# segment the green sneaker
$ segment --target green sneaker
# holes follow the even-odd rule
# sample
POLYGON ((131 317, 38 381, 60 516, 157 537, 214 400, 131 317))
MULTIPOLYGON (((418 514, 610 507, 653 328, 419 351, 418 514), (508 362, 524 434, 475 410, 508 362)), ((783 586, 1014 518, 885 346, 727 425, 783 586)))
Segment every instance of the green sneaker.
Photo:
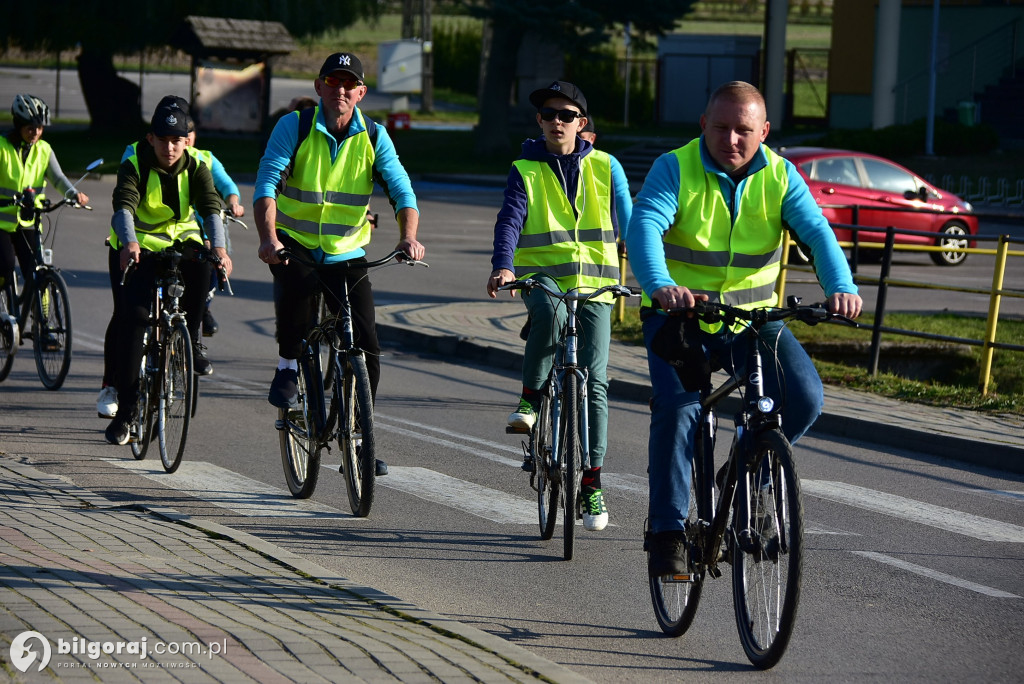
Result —
POLYGON ((581 491, 581 495, 583 503, 583 521, 585 529, 589 531, 599 531, 605 529, 608 523, 608 514, 602 490, 590 487, 583 487, 581 491))
POLYGON ((520 430, 530 431, 535 423, 537 415, 537 407, 525 398, 520 397, 517 409, 508 416, 508 426, 520 430))

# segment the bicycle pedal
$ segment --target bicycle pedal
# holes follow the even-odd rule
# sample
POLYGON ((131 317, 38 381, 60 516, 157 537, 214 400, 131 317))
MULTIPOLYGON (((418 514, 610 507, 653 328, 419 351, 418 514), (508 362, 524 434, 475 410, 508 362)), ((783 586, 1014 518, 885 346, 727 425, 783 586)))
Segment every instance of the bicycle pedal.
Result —
POLYGON ((692 583, 696 577, 691 573, 677 573, 675 574, 664 575, 659 578, 664 583, 692 583))
POLYGON ((522 434, 529 435, 531 432, 531 430, 527 428, 516 427, 510 426, 506 426, 505 430, 506 434, 522 434))

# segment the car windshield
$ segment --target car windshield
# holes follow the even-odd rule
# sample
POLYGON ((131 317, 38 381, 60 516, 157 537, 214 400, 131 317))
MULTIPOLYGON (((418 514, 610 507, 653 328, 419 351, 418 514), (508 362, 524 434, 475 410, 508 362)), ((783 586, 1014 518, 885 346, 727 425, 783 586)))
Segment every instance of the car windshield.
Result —
POLYGON ((869 179, 868 187, 897 194, 902 194, 907 191, 918 193, 919 185, 913 175, 890 164, 881 161, 869 159, 862 159, 863 164, 869 179))

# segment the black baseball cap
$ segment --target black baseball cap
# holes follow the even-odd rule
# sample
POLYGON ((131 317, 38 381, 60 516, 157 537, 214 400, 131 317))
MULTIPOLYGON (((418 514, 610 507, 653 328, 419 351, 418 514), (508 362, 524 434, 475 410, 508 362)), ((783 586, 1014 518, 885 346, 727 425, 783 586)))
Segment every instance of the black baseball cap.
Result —
POLYGON ((151 132, 158 137, 186 137, 189 132, 189 124, 191 120, 187 110, 182 110, 179 106, 172 104, 165 104, 157 107, 151 121, 151 132))
POLYGON ((543 107, 545 101, 553 97, 559 97, 567 99, 579 108, 584 117, 587 113, 587 104, 586 99, 578 87, 571 83, 563 81, 554 81, 550 86, 533 91, 528 98, 533 106, 539 110, 543 107))
POLYGON ((587 122, 585 126, 579 132, 585 132, 596 133, 596 131, 593 118, 587 116, 587 122))
POLYGON ((364 77, 363 66, 357 56, 351 53, 343 52, 339 52, 331 55, 327 58, 320 69, 319 76, 322 80, 323 77, 339 71, 350 73, 359 81, 363 81, 364 77))

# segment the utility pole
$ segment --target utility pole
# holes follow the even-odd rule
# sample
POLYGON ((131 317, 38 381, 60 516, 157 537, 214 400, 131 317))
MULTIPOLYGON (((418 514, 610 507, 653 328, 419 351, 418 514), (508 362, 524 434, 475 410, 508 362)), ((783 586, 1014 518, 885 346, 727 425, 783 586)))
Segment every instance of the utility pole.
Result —
POLYGON ((433 56, 431 16, 433 0, 422 0, 422 74, 421 113, 432 113, 434 109, 433 56))

